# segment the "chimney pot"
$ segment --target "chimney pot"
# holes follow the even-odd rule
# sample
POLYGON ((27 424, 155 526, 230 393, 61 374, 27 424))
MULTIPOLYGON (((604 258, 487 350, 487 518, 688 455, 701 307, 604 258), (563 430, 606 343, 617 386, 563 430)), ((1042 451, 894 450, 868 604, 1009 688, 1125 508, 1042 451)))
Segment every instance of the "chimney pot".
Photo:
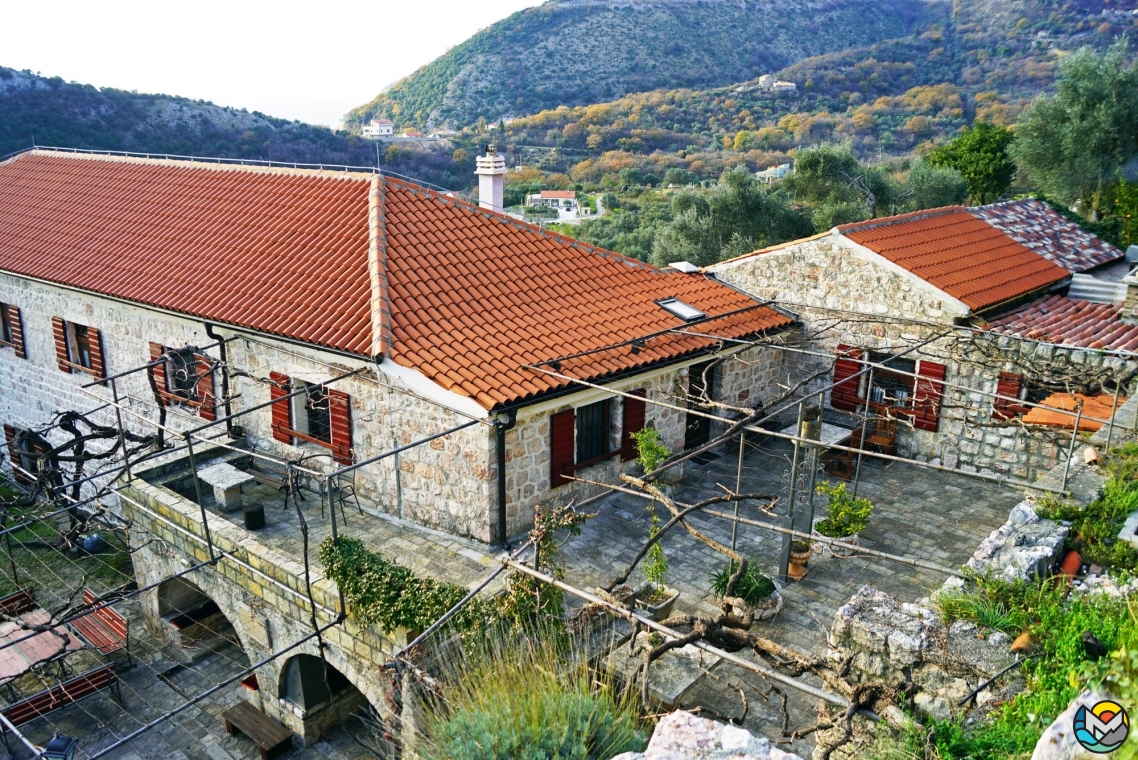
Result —
POLYGON ((479 207, 499 212, 503 210, 504 188, 504 178, 507 172, 504 157, 497 153, 496 144, 491 143, 487 148, 486 155, 477 157, 475 174, 479 176, 479 207))

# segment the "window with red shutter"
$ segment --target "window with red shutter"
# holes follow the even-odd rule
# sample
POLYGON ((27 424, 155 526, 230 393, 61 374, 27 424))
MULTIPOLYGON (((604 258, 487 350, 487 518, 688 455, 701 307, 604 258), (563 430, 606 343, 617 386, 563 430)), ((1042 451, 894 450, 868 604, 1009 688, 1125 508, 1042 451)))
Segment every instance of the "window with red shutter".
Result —
MULTIPOLYGON (((166 363, 167 362, 163 361, 151 367, 149 371, 150 375, 153 380, 156 394, 156 402, 160 405, 165 405, 167 401, 167 386, 166 363)), ((155 362, 163 356, 165 349, 161 344, 150 342, 149 347, 150 361, 155 362)))
POLYGON ((834 365, 834 386, 831 392, 831 407, 838 410, 851 411, 856 411, 859 407, 863 400, 859 392, 860 386, 860 377, 853 377, 861 370, 862 366, 858 361, 862 356, 862 351, 858 348, 840 344, 837 348, 838 356, 834 365))
POLYGON ((58 367, 65 372, 71 371, 67 342, 66 323, 60 318, 52 316, 52 320, 54 344, 58 367))
POLYGON ((292 444, 293 438, 291 431, 293 426, 292 419, 292 403, 290 398, 286 398, 291 391, 291 380, 288 376, 275 372, 270 372, 270 399, 274 401, 271 406, 272 420, 271 428, 273 438, 281 442, 292 444))
POLYGON ((916 379, 913 409, 913 426, 918 429, 933 432, 938 430, 946 370, 945 365, 920 359, 915 372, 920 376, 916 379))
POLYGON ((52 317, 53 335, 58 366, 63 371, 85 373, 101 379, 105 376, 105 365, 100 330, 74 322, 65 321, 58 317, 52 317))
POLYGON ((571 409, 551 415, 550 422, 551 441, 550 450, 550 456, 551 474, 550 487, 555 488, 570 482, 562 476, 571 475, 575 472, 575 434, 576 428, 575 411, 571 409))
POLYGON ((26 352, 21 314, 19 308, 13 305, 0 303, 0 345, 13 348, 17 358, 26 359, 26 352))
POLYGON ((998 420, 1007 421, 1018 417, 1027 412, 1027 407, 1016 402, 1023 399, 1024 393, 1023 377, 1016 374, 1001 372, 998 377, 996 390, 998 397, 994 399, 992 417, 998 420))
POLYGON ((216 401, 214 393, 214 387, 213 364, 208 356, 197 354, 196 359, 196 373, 198 377, 195 393, 200 416, 205 420, 212 421, 216 420, 216 401))
POLYGON ((628 461, 636 458, 638 454, 632 434, 641 430, 645 427, 646 415, 646 389, 637 389, 630 391, 630 395, 640 398, 625 397, 623 401, 623 413, 621 437, 621 454, 622 461, 628 461))
POLYGON ((350 395, 333 389, 328 389, 327 394, 329 409, 331 444, 334 460, 341 464, 348 465, 353 463, 351 414, 350 395))

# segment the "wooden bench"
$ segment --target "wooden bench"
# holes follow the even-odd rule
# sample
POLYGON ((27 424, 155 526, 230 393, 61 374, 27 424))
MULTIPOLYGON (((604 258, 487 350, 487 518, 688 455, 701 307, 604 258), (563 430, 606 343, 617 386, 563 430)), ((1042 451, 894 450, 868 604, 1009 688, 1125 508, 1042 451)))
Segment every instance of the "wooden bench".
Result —
MULTIPOLYGON (((17 727, 104 689, 111 689, 112 697, 122 707, 122 699, 117 675, 112 663, 87 672, 0 709, 4 716, 12 725, 17 727)), ((0 732, 5 747, 8 748, 7 730, 5 726, 0 732)))
MULTIPOLYGON (((129 662, 129 623, 121 614, 109 607, 101 607, 88 614, 71 621, 70 625, 85 642, 96 649, 102 656, 108 656, 125 649, 127 662, 129 662)), ((93 592, 85 588, 83 592, 84 605, 93 606, 99 602, 93 592)))
POLYGON ((34 591, 31 589, 24 589, 6 596, 0 599, 0 614, 9 618, 15 618, 21 615, 35 610, 38 606, 35 599, 34 591))
POLYGON ((248 702, 243 701, 223 712, 222 717, 225 722, 226 731, 232 736, 241 731, 257 745, 260 751, 260 757, 264 760, 270 760, 289 750, 292 745, 292 733, 277 721, 271 718, 248 702))

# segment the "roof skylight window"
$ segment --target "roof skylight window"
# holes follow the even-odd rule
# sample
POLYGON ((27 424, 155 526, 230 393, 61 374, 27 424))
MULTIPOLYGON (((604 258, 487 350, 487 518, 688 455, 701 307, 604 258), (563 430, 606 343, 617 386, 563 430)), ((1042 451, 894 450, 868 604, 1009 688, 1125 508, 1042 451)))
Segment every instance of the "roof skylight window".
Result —
POLYGON ((660 306, 669 312, 685 321, 690 322, 707 316, 702 312, 676 298, 668 298, 655 302, 660 306))

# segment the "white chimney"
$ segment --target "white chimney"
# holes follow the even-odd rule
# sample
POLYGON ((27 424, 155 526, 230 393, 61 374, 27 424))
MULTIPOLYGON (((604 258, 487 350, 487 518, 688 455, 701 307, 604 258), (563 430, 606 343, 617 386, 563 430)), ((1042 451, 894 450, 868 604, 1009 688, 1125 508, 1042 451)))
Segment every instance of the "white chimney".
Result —
POLYGON ((497 154, 496 145, 492 144, 487 147, 487 154, 476 158, 477 167, 475 173, 479 178, 479 207, 495 211, 503 211, 504 187, 504 178, 507 172, 504 157, 497 154))

